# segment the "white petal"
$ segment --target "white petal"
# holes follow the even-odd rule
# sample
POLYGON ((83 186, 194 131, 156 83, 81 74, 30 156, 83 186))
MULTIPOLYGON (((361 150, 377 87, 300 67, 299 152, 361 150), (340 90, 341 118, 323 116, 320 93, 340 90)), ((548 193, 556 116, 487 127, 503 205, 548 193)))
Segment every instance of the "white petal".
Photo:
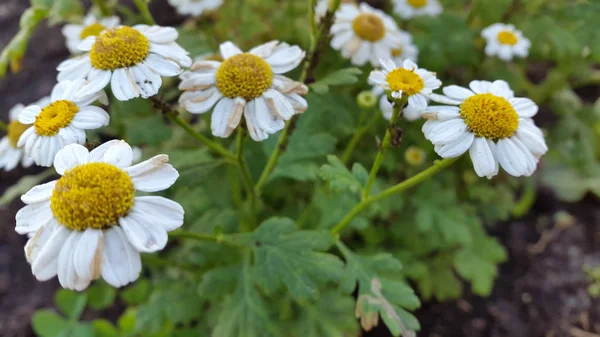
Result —
POLYGON ((440 145, 453 142, 464 134, 467 130, 467 126, 463 120, 459 118, 443 121, 430 121, 426 122, 427 126, 423 125, 423 130, 427 139, 431 141, 435 145, 440 145))
POLYGON ((507 82, 506 82, 502 80, 495 80, 490 86, 490 93, 497 96, 503 97, 507 99, 509 99, 513 97, 513 92, 510 88, 507 82))
POLYGON ((24 195, 20 196, 22 201, 27 204, 31 204, 49 200, 52 194, 53 189, 57 181, 51 181, 46 183, 35 186, 28 191, 24 195))
POLYGON ((490 147, 487 141, 484 137, 476 137, 474 140, 469 152, 476 174, 481 177, 490 177, 494 175, 498 170, 498 163, 495 157, 494 153, 490 147))
POLYGON ((152 70, 146 65, 141 63, 128 69, 133 77, 135 85, 136 84, 142 98, 147 98, 151 96, 156 95, 158 91, 162 84, 162 80, 159 74, 156 73, 152 70))
POLYGON ((474 95, 472 91, 460 86, 455 85, 451 85, 443 88, 442 90, 445 95, 453 99, 462 101, 474 95))
POLYGON ((178 75, 182 72, 182 68, 174 61, 166 59, 156 54, 150 53, 143 62, 154 71, 160 75, 160 76, 169 77, 178 75))
MULTIPOLYGON (((244 113, 244 115, 249 134, 254 141, 262 141, 268 138, 268 133, 260 127, 258 126, 258 122, 256 114, 257 109, 256 106, 258 101, 263 99, 259 97, 259 98, 249 102, 246 106, 244 113)), ((263 101, 264 106, 266 109, 266 102, 263 101)))
POLYGON ((112 147, 118 145, 120 141, 121 140, 116 140, 111 140, 104 143, 95 148, 90 152, 89 157, 89 162, 99 162, 103 161, 103 158, 106 151, 112 147))
POLYGON ((150 52, 155 53, 167 59, 177 62, 180 66, 187 67, 191 66, 192 62, 191 58, 188 56, 188 52, 186 51, 180 46, 174 42, 173 43, 161 44, 150 43, 150 52))
MULTIPOLYGON (((500 139, 497 144, 497 153, 499 162, 503 169, 513 176, 517 177, 525 175, 526 176, 531 175, 535 169, 535 163, 532 170, 531 160, 533 155, 518 139, 514 138, 508 138, 500 139)), ((534 162, 535 162, 535 158, 533 158, 534 162)))
POLYGON ((216 72, 190 72, 188 77, 182 81, 179 85, 179 90, 203 90, 207 88, 216 84, 216 72))
POLYGON ((60 251, 71 232, 70 230, 62 226, 58 225, 45 245, 40 250, 32 263, 32 272, 38 280, 43 281, 48 280, 57 274, 58 260, 60 251))
POLYGON ((303 59, 305 55, 304 51, 297 46, 291 46, 289 47, 280 47, 276 49, 274 53, 270 57, 264 60, 270 65, 271 65, 272 69, 275 74, 282 74, 287 72, 297 67, 303 59))
POLYGON ((36 232, 40 227, 49 223, 53 218, 49 200, 48 201, 36 203, 29 205, 27 205, 19 210, 15 216, 16 222, 15 231, 19 234, 26 234, 36 232))
POLYGON ((460 116, 460 111, 458 107, 454 106, 428 106, 424 111, 422 115, 425 119, 442 121, 457 118, 460 116))
POLYGON ((90 284, 91 279, 80 278, 75 269, 74 259, 75 257, 75 249, 79 242, 82 235, 80 232, 72 231, 71 232, 60 252, 58 258, 58 278, 61 285, 64 288, 80 291, 86 288, 90 284))
POLYGON ((76 273, 80 278, 94 280, 100 276, 102 268, 103 253, 104 243, 103 244, 104 237, 101 230, 87 228, 82 234, 77 244, 74 248, 74 265, 76 273))
POLYGON ((222 58, 225 60, 233 56, 243 53, 235 44, 229 41, 222 43, 219 46, 222 58))
POLYGON ((263 93, 264 98, 271 111, 282 119, 285 120, 289 120, 294 114, 294 109, 291 103, 286 99, 284 95, 275 90, 270 89, 263 93))
POLYGON ((179 103, 189 112, 198 114, 207 112, 223 97, 216 87, 212 87, 202 91, 191 91, 185 92, 181 95, 179 99, 179 103))
POLYGON ((428 107, 427 106, 427 101, 423 95, 419 94, 415 94, 408 97, 408 106, 418 110, 423 110, 428 107))
POLYGON ((119 68, 114 71, 112 75, 111 81, 111 87, 113 94, 118 100, 122 101, 126 101, 133 98, 138 97, 140 94, 137 85, 135 85, 135 81, 129 69, 127 68, 119 68))
POLYGON ((167 231, 162 227, 146 221, 146 216, 136 213, 131 212, 126 216, 119 219, 119 225, 123 230, 128 240, 137 251, 149 253, 159 251, 163 249, 166 246, 168 239, 167 231))
POLYGON ((102 70, 94 68, 90 70, 88 75, 87 82, 83 87, 81 87, 77 93, 77 96, 89 96, 94 94, 105 88, 111 80, 111 75, 113 73, 109 70, 102 70))
POLYGON ((54 166, 58 174, 63 175, 65 171, 70 169, 77 165, 86 164, 88 161, 89 152, 86 147, 78 144, 71 144, 66 146, 62 149, 56 153, 54 160, 54 166))
POLYGON ((435 94, 431 94, 428 96, 432 101, 443 104, 456 105, 460 105, 462 102, 462 100, 453 99, 449 97, 443 95, 435 94))
POLYGON ((256 55, 264 59, 272 55, 279 43, 279 41, 275 40, 274 40, 262 44, 256 47, 252 48, 248 53, 256 55))
POLYGON ((136 197, 131 213, 135 213, 141 217, 145 218, 145 221, 154 226, 161 227, 167 231, 172 231, 182 226, 184 219, 184 208, 178 203, 163 197, 157 196, 142 196, 140 197, 136 197))
POLYGON ((140 29, 145 25, 137 25, 132 28, 140 30, 145 37, 147 37, 150 42, 163 44, 168 43, 174 42, 178 37, 178 33, 176 29, 171 27, 164 27, 153 25, 155 26, 146 26, 145 29, 140 29))
POLYGON ((35 122, 37 115, 41 112, 42 108, 42 107, 35 105, 30 105, 23 109, 18 116, 18 121, 23 124, 32 124, 35 122))
POLYGON ((118 226, 113 226, 104 232, 104 244, 102 270, 102 277, 106 282, 115 287, 122 287, 134 281, 138 278, 141 271, 141 259, 140 255, 129 242, 122 229, 118 226))
POLYGON ((487 81, 481 81, 475 80, 470 82, 469 86, 472 91, 477 94, 487 93, 491 92, 490 91, 491 82, 487 81))
POLYGON ((25 246, 25 254, 27 262, 30 264, 36 259, 40 251, 46 244, 53 233, 58 227, 55 222, 53 222, 40 227, 39 228, 28 241, 25 246))
POLYGON ((538 111, 538 107, 536 103, 532 100, 528 98, 511 98, 509 101, 519 116, 525 118, 530 118, 536 115, 538 111))
POLYGON ((262 97, 258 97, 252 102, 253 106, 250 108, 253 109, 255 126, 259 129, 261 129, 267 133, 272 134, 282 129, 285 125, 282 119, 275 115, 269 107, 267 101, 262 97))
POLYGON ((161 154, 133 166, 123 169, 131 176, 135 188, 140 191, 149 192, 161 191, 171 186, 177 179, 179 175, 176 169, 169 164, 168 163, 168 155, 161 154))
POLYGON ((71 123, 74 127, 85 130, 96 129, 105 126, 109 124, 110 117, 108 113, 103 109, 99 107, 95 106, 85 106, 80 109, 75 115, 71 123))
POLYGON ((211 130, 214 136, 225 138, 229 136, 233 132, 233 128, 230 128, 227 123, 233 111, 234 104, 234 100, 229 98, 222 98, 217 104, 213 110, 211 118, 211 130))
POLYGON ((442 145, 436 145, 434 148, 435 152, 439 155, 444 158, 450 158, 457 157, 461 155, 467 151, 473 143, 474 137, 473 133, 469 132, 464 132, 462 136, 458 138, 453 142, 442 145))
POLYGON ((133 159, 133 151, 130 145, 124 141, 121 140, 106 148, 103 154, 102 161, 113 165, 120 168, 126 168, 132 165, 133 159))
POLYGON ((519 127, 516 132, 516 136, 535 156, 539 157, 546 153, 548 149, 544 137, 542 133, 533 123, 524 121, 522 119, 518 122, 520 123, 519 127))

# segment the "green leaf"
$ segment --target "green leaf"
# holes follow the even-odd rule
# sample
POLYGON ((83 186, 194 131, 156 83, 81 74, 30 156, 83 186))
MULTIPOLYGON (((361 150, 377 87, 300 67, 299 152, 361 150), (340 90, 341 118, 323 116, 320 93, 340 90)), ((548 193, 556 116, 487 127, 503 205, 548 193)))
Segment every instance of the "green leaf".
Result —
POLYGON ((342 261, 335 256, 324 252, 333 244, 333 239, 329 233, 324 231, 311 231, 305 230, 295 231, 295 224, 291 219, 283 218, 271 218, 262 223, 253 233, 238 235, 239 240, 253 246, 255 261, 254 271, 257 284, 268 294, 273 294, 283 286, 287 288, 291 296, 299 302, 313 301, 318 299, 318 285, 330 281, 337 281, 341 275, 343 267, 342 261))
POLYGON ((465 247, 458 251, 454 258, 454 265, 459 275, 472 282, 472 289, 475 294, 482 296, 488 296, 491 292, 494 280, 497 274, 497 264, 506 260, 507 256, 504 249, 494 238, 483 236, 474 240, 473 245, 469 247, 465 247))
POLYGON ((402 267, 401 263, 389 254, 385 253, 369 256, 364 256, 353 253, 339 240, 337 245, 346 261, 344 276, 340 283, 340 289, 346 293, 352 293, 358 285, 358 295, 356 313, 360 317, 363 328, 368 331, 377 325, 379 315, 394 336, 414 336, 414 331, 420 329, 420 325, 414 316, 406 310, 414 310, 420 306, 420 302, 411 287, 402 281, 399 273, 402 267))
POLYGON ((198 293, 201 297, 214 300, 217 299, 222 298, 231 293, 238 281, 239 271, 240 265, 231 265, 213 269, 203 274, 202 280, 198 287, 198 293))
POLYGON ((357 336, 358 330, 358 325, 354 315, 355 300, 352 296, 333 291, 327 291, 322 294, 316 303, 301 306, 296 325, 293 330, 297 336, 326 337, 334 337, 357 336))
POLYGON ((478 0, 474 2, 472 10, 477 19, 481 20, 482 24, 484 27, 497 22, 501 22, 504 15, 510 8, 512 4, 512 0, 478 0))
POLYGON ((119 318, 117 323, 120 330, 124 333, 128 335, 132 334, 135 330, 136 324, 136 313, 135 309, 131 308, 128 308, 119 318))
POLYGON ((102 319, 96 319, 92 323, 95 335, 95 337, 119 337, 120 335, 118 331, 108 320, 102 319))
POLYGON ((96 282, 86 290, 88 302, 89 307, 95 310, 100 310, 105 309, 111 306, 114 302, 116 295, 116 289, 110 286, 104 282, 96 282))
POLYGON ((331 153, 335 149, 336 139, 332 135, 325 133, 312 134, 309 136, 300 132, 295 132, 290 138, 288 146, 286 150, 280 158, 277 165, 272 174, 270 179, 272 180, 278 177, 284 177, 300 181, 314 181, 318 179, 319 167, 319 158, 331 153))
MULTIPOLYGON (((340 192, 346 190, 356 193, 361 192, 363 185, 354 174, 350 172, 342 162, 334 155, 328 155, 327 159, 329 163, 322 166, 320 170, 320 175, 322 179, 328 182, 329 186, 333 191, 340 192)), ((360 164, 356 163, 353 168, 362 179, 364 179, 364 173, 366 171, 360 164)), ((367 180, 368 178, 368 172, 367 174, 367 180)))
POLYGON ((122 300, 126 303, 130 305, 137 305, 146 302, 151 292, 151 286, 150 282, 146 279, 139 279, 138 281, 124 290, 120 292, 120 296, 122 300))
POLYGON ((341 86, 351 84, 358 82, 358 76, 363 72, 361 70, 355 67, 350 68, 339 69, 323 78, 310 85, 311 89, 318 94, 323 95, 328 93, 331 86, 341 86))
POLYGON ((0 55, 0 78, 5 76, 7 67, 10 66, 12 72, 16 72, 20 71, 22 65, 22 61, 30 39, 39 24, 48 14, 48 10, 44 8, 34 7, 26 9, 21 16, 19 26, 20 28, 18 32, 6 46, 5 46, 0 55))
POLYGON ((64 336, 69 329, 69 323, 63 318, 51 310, 43 309, 45 310, 39 310, 35 312, 32 318, 32 327, 34 331, 38 336, 43 337, 55 337, 64 336))
POLYGON ((248 257, 243 261, 243 265, 238 267, 238 284, 231 296, 225 301, 222 307, 211 337, 263 337, 278 336, 279 334, 275 325, 273 325, 273 318, 268 311, 268 307, 264 300, 257 291, 254 285, 253 275, 248 257))
POLYGON ((95 331, 94 326, 90 324, 81 323, 74 326, 73 326, 68 334, 69 337, 96 337, 95 335, 95 331))
POLYGON ((155 145, 170 139, 172 134, 172 130, 165 123, 161 116, 156 115, 147 117, 137 118, 134 120, 128 120, 126 124, 127 130, 127 141, 132 145, 155 145))
POLYGON ((76 321, 79 317, 85 308, 87 300, 87 295, 84 293, 77 293, 77 292, 65 289, 59 289, 55 295, 55 304, 64 314, 70 318, 70 320, 76 321))

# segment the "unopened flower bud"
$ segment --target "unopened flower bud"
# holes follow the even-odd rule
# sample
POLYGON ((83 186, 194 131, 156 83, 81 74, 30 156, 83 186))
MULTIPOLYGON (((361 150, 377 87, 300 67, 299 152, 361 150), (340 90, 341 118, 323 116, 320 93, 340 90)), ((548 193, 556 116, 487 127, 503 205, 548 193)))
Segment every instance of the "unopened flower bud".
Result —
POLYGON ((411 165, 414 166, 419 166, 423 164, 426 158, 426 154, 425 153, 421 148, 414 146, 409 146, 405 152, 404 154, 406 162, 411 165))
POLYGON ((357 98, 357 102, 358 106, 362 109, 371 109, 375 107, 377 103, 377 96, 370 91, 366 90, 358 94, 357 98))

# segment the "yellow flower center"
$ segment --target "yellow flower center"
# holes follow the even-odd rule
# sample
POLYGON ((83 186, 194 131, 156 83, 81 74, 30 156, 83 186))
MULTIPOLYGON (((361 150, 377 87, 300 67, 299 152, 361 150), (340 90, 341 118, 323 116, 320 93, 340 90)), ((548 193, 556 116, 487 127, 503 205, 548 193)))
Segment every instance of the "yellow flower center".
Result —
POLYGON ((7 131, 7 136, 10 144, 13 148, 17 148, 17 144, 22 133, 26 130, 32 125, 28 124, 23 124, 16 120, 14 120, 9 123, 7 131))
POLYGON ((419 8, 423 7, 427 4, 427 0, 407 0, 408 4, 415 8, 419 8))
POLYGON ((518 115, 512 106, 506 99, 488 93, 486 94, 477 94, 466 99, 460 106, 460 115, 464 120, 470 131, 479 137, 485 137, 489 139, 496 139, 509 137, 513 135, 518 127, 518 115))
POLYGON ((50 103, 51 104, 44 108, 36 118, 34 125, 37 134, 43 136, 53 136, 57 134, 60 129, 69 125, 79 109, 73 102, 66 100, 61 100, 50 103))
POLYGON ((98 23, 94 23, 92 24, 87 26, 81 31, 80 35, 80 39, 84 39, 90 36, 98 36, 105 28, 102 24, 98 23))
POLYGON ((420 76, 413 71, 402 68, 398 68, 388 73, 386 80, 392 92, 393 91, 402 91, 403 94, 410 96, 420 92, 424 87, 424 83, 420 76))
POLYGON ((398 57, 402 55, 404 50, 403 49, 402 47, 398 47, 398 48, 393 49, 392 48, 391 53, 393 57, 398 57))
POLYGON ((226 97, 230 98, 241 97, 248 101, 260 96, 271 86, 273 78, 273 73, 269 64, 261 58, 255 55, 247 53, 243 53, 231 57, 225 60, 219 67, 216 72, 216 85, 219 91, 226 97))
POLYGON ((135 189, 130 177, 126 172, 111 164, 99 162, 90 163, 76 166, 66 172, 57 182, 52 193, 50 206, 53 214, 60 224, 72 230, 83 231, 88 228, 99 229, 105 229, 117 224, 119 218, 127 214, 134 204, 135 189))
POLYGON ((510 45, 514 45, 518 42, 517 36, 513 33, 509 31, 501 31, 497 36, 498 41, 502 44, 510 45))
POLYGON ((410 165, 414 166, 418 166, 422 164, 425 160, 426 155, 424 151, 421 149, 417 147, 413 146, 409 146, 406 150, 404 156, 405 154, 405 159, 410 165))
POLYGON ((373 42, 381 40, 385 35, 386 30, 382 20, 379 16, 371 13, 361 13, 354 19, 352 24, 355 34, 361 38, 361 39, 373 42))
POLYGON ((118 28, 112 29, 105 31, 98 36, 90 52, 90 59, 94 68, 104 70, 114 70, 120 68, 133 66, 143 61, 149 53, 150 44, 147 38, 137 30, 130 27, 125 26, 118 28))

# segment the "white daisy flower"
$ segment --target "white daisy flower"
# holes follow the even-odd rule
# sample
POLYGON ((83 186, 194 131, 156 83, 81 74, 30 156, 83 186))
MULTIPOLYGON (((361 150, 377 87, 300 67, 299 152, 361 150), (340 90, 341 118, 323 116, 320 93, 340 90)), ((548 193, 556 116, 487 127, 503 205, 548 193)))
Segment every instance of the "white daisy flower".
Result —
POLYGON ((402 44, 403 40, 395 21, 381 10, 375 9, 365 3, 361 3, 359 7, 349 4, 342 4, 336 13, 335 18, 335 22, 332 26, 330 32, 332 36, 331 47, 336 50, 340 50, 343 58, 350 58, 352 63, 359 66, 364 65, 368 60, 374 66, 378 66, 380 58, 392 58, 392 50, 402 44))
POLYGON ((192 63, 188 53, 175 42, 179 34, 174 28, 157 26, 137 25, 132 27, 124 26, 103 31, 99 36, 90 36, 86 38, 78 45, 79 49, 88 53, 62 62, 58 66, 58 81, 81 79, 86 79, 87 83, 78 93, 78 95, 88 95, 103 89, 110 83, 113 94, 119 100, 124 101, 137 97, 147 98, 156 94, 162 83, 161 76, 167 77, 179 75, 182 71, 182 67, 188 67, 192 63))
POLYGON ((403 112, 409 120, 417 119, 428 104, 428 97, 433 91, 441 86, 441 81, 437 79, 435 73, 429 71, 423 68, 418 68, 417 64, 412 61, 407 59, 402 62, 402 66, 398 67, 394 61, 387 59, 381 59, 382 70, 375 70, 370 73, 369 78, 369 82, 382 88, 386 94, 380 100, 380 107, 384 113, 384 117, 391 116, 389 109, 383 101, 387 101, 387 92, 393 99, 398 100, 405 96, 407 97, 407 105, 403 112))
MULTIPOLYGON (((7 127, 7 135, 0 140, 0 167, 7 171, 14 169, 20 162, 23 167, 29 167, 34 163, 33 159, 25 155, 23 148, 18 146, 18 142, 20 137, 27 129, 31 127, 31 124, 24 124, 19 122, 18 117, 25 107, 24 105, 19 103, 9 110, 9 123, 7 127)), ((33 104, 44 105, 49 104, 50 97, 45 97, 33 104)))
POLYGON ((182 15, 186 15, 199 16, 204 12, 209 11, 213 11, 219 8, 223 4, 223 0, 169 0, 170 5, 176 8, 177 12, 182 15))
POLYGON ((541 131, 531 119, 538 111, 538 107, 530 98, 516 98, 506 82, 498 80, 493 82, 483 81, 471 81, 469 85, 470 89, 454 85, 442 88, 445 95, 431 95, 433 101, 452 105, 430 106, 422 116, 429 120, 422 127, 423 134, 435 145, 434 149, 442 158, 458 157, 468 150, 477 176, 490 178, 498 173, 499 165, 514 177, 531 175, 535 170, 539 159, 548 149, 541 131))
POLYGON ((413 43, 412 36, 410 33, 400 30, 399 31, 398 35, 400 42, 392 48, 391 53, 391 59, 398 64, 400 64, 406 59, 412 60, 413 62, 417 62, 418 58, 419 50, 417 46, 413 43))
POLYGON ((131 167, 133 155, 131 147, 124 141, 113 140, 103 144, 90 152, 83 146, 76 144, 69 145, 57 153, 54 164, 57 173, 62 176, 57 180, 36 186, 20 198, 27 205, 16 213, 16 231, 20 234, 34 233, 25 246, 26 257, 36 278, 42 282, 57 276, 62 287, 81 291, 88 287, 90 282, 101 277, 111 286, 120 287, 136 280, 141 272, 140 252, 155 252, 164 248, 168 239, 167 232, 180 227, 183 222, 184 210, 178 203, 159 196, 135 196, 135 191, 152 192, 164 190, 171 186, 178 177, 178 172, 169 164, 167 155, 159 155, 131 167))
POLYGON ((443 8, 438 0, 394 0, 394 12, 399 15, 403 19, 409 19, 418 16, 437 16, 441 14, 443 10, 443 8))
POLYGON ((82 24, 67 24, 63 27, 62 32, 66 40, 66 45, 71 53, 76 54, 82 52, 77 47, 84 39, 90 36, 98 36, 103 30, 114 28, 119 25, 120 21, 119 17, 113 16, 99 19, 90 12, 84 19, 82 24))
POLYGON ((243 113, 250 136, 256 141, 266 140, 268 136, 284 128, 285 122, 295 114, 304 112, 307 108, 307 102, 302 96, 308 92, 308 88, 302 83, 294 81, 281 75, 297 67, 306 55, 299 47, 272 41, 256 47, 245 53, 231 42, 221 43, 220 49, 223 62, 209 60, 199 61, 193 64, 190 72, 182 73, 179 88, 184 91, 178 102, 189 112, 199 114, 207 112, 214 106, 211 121, 212 134, 219 137, 228 137, 239 124, 243 113))
POLYGON ((33 126, 24 131, 16 145, 23 148, 26 155, 32 158, 37 165, 48 167, 52 164, 55 154, 66 145, 73 143, 84 144, 86 139, 85 130, 96 129, 109 124, 109 116, 107 112, 99 107, 91 105, 94 101, 98 101, 103 104, 108 104, 108 100, 104 91, 95 92, 85 96, 77 96, 76 92, 85 85, 84 79, 74 81, 64 81, 55 85, 52 91, 50 101, 42 105, 33 104, 23 109, 19 115, 19 122, 23 124, 33 124, 33 126))
POLYGON ((481 34, 486 40, 485 54, 489 56, 497 56, 504 61, 508 61, 512 60, 514 56, 527 57, 531 44, 529 40, 523 36, 521 31, 516 29, 514 25, 509 24, 495 23, 482 30, 481 34))

